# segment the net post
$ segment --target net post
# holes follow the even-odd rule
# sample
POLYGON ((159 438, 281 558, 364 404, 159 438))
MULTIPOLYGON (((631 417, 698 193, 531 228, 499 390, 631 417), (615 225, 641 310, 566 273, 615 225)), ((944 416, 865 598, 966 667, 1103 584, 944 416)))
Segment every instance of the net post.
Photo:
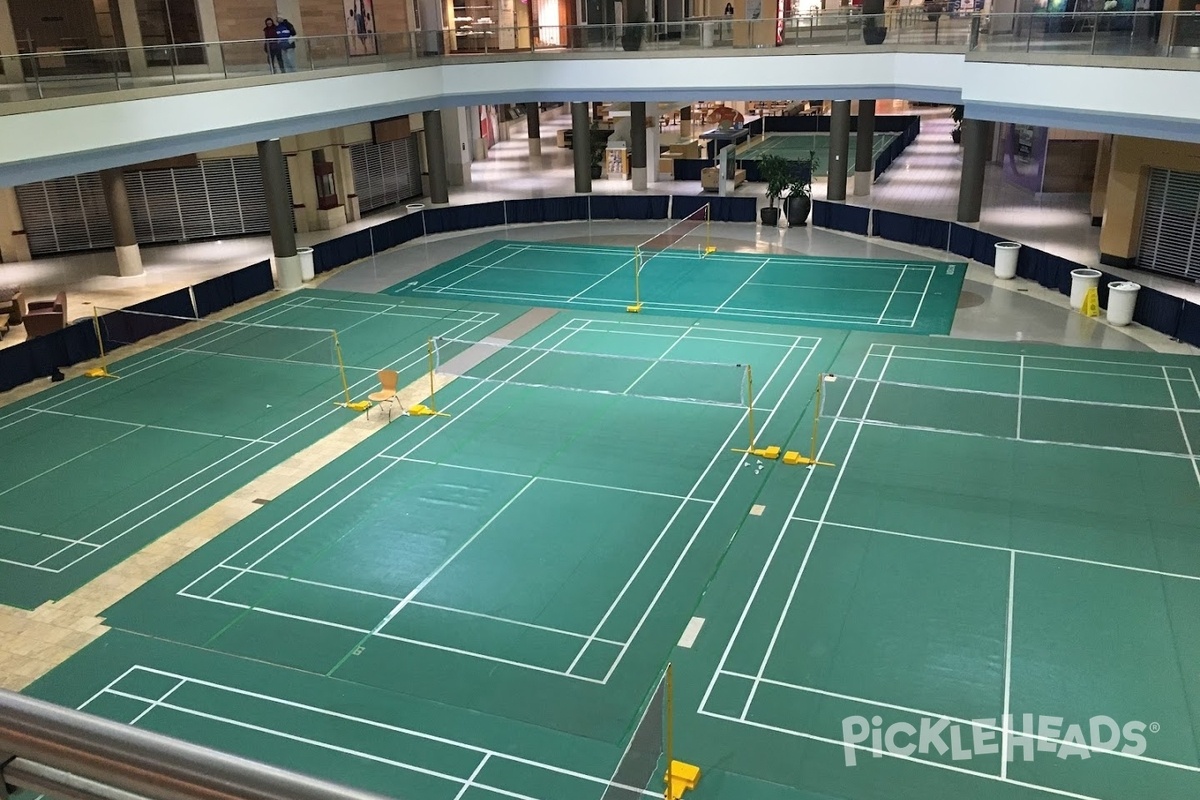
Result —
POLYGON ((752 367, 748 363, 746 366, 746 376, 748 393, 747 396, 748 421, 749 439, 748 450, 753 452, 755 445, 755 431, 754 420, 752 367))
POLYGON ((712 245, 711 234, 711 204, 707 203, 704 206, 705 232, 705 238, 704 255, 706 256, 717 249, 712 245))
POLYGON ((427 358, 429 374, 430 394, 430 407, 436 415, 437 409, 435 391, 434 339, 430 336, 427 342, 427 358))
POLYGON ((640 297, 640 275, 642 263, 641 250, 640 246, 635 246, 634 251, 634 295, 635 293, 634 303, 626 308, 627 312, 632 313, 639 313, 642 307, 642 303, 640 297))
POLYGON ((116 377, 109 372, 107 366, 107 357, 100 325, 99 320, 99 316, 97 308, 93 304, 93 327, 98 342, 100 366, 86 371, 85 374, 87 377, 96 378, 116 377))
POLYGON ((449 414, 437 410, 435 393, 436 389, 435 375, 436 369, 435 359, 437 351, 437 346, 434 337, 428 337, 427 342, 427 366, 429 385, 429 405, 419 403, 410 407, 407 413, 411 416, 432 416, 449 417, 449 414))
POLYGON ((817 444, 819 433, 819 422, 821 410, 823 394, 823 385, 825 381, 825 373, 818 374, 818 380, 815 397, 813 421, 812 433, 810 445, 810 462, 816 463, 817 444))
POLYGON ((361 401, 357 403, 352 402, 339 339, 336 329, 331 329, 337 366, 343 389, 343 393, 344 399, 341 405, 346 408, 357 411, 363 411, 370 407, 369 401, 361 401))

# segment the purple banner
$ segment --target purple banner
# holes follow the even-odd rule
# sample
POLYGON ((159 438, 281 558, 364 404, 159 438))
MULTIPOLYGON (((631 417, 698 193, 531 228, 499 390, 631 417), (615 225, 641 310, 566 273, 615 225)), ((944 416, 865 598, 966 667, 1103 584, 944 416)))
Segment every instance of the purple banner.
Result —
POLYGON ((1042 192, 1048 141, 1048 128, 1011 124, 1005 126, 1004 137, 1003 175, 1009 182, 1035 193, 1042 192))

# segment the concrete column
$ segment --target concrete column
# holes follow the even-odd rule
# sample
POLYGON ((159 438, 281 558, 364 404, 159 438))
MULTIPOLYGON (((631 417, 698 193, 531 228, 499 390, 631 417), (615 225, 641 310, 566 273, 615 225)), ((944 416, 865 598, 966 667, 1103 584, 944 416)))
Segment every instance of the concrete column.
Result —
POLYGON ((354 172, 349 145, 341 144, 334 148, 334 159, 335 177, 346 213, 347 222, 352 222, 359 219, 361 215, 354 176, 354 172))
POLYGON ((429 194, 432 204, 448 204, 447 162, 441 112, 437 110, 423 111, 423 121, 429 182, 429 194))
POLYGON ((122 170, 117 168, 100 171, 100 176, 114 238, 115 252, 120 277, 135 277, 143 274, 144 270, 137 241, 122 170))
POLYGON ((850 100, 839 100, 832 103, 832 110, 829 147, 828 182, 827 199, 831 201, 846 201, 850 116, 850 100))
POLYGON ((0 0, 0 55, 15 57, 0 59, 0 73, 10 80, 21 82, 24 78, 24 73, 20 59, 16 58, 18 49, 9 6, 9 0, 0 0))
POLYGON ((0 262, 15 262, 32 260, 15 189, 3 186, 0 190, 0 262))
POLYGON ((988 123, 979 120, 964 119, 962 127, 963 161, 958 202, 957 221, 964 223, 978 222, 980 218, 988 147, 988 123))
POLYGON ((420 15, 421 29, 423 33, 421 37, 420 50, 422 55, 439 55, 445 53, 445 45, 443 41, 441 31, 445 26, 443 16, 443 4, 438 0, 417 0, 417 5, 420 15))
POLYGON ((280 141, 276 139, 257 142, 258 159, 263 181, 265 198, 268 212, 278 288, 286 290, 299 288, 302 283, 302 271, 297 249, 292 209, 288 199, 286 165, 280 141))
POLYGON ((587 103, 579 102, 572 102, 571 106, 572 122, 572 142, 575 191, 579 193, 590 193, 592 189, 590 145, 590 121, 587 103))
POLYGON ((529 152, 530 158, 541 157, 540 110, 539 103, 526 103, 525 107, 527 123, 527 129, 529 152))
POLYGON ((129 48, 128 55, 131 74, 135 76, 147 74, 148 69, 139 22, 136 4, 136 0, 115 0, 119 13, 122 33, 126 47, 129 48))
POLYGON ((471 119, 466 107, 442 109, 440 112, 446 168, 446 179, 449 186, 470 186, 470 171, 473 149, 472 125, 478 130, 478 118, 471 119))
POLYGON ((284 137, 289 140, 281 143, 284 153, 288 179, 291 190, 293 222, 294 230, 301 234, 315 230, 315 216, 312 212, 315 208, 316 201, 315 190, 315 178, 311 158, 301 158, 302 154, 294 150, 296 143, 295 137, 284 137), (311 197, 312 207, 305 199, 311 197))
POLYGON ((1100 137, 1098 149, 1090 205, 1091 224, 1096 227, 1101 227, 1107 199, 1107 190, 1112 161, 1111 157, 1113 137, 1109 135, 1100 137))
POLYGON ((645 190, 647 186, 647 140, 645 124, 646 112, 646 102, 630 102, 630 161, 633 190, 645 190))
POLYGON ((692 108, 690 105, 681 109, 680 114, 680 138, 685 140, 692 138, 692 108))
POLYGON ((875 129, 876 101, 872 99, 859 101, 858 122, 856 136, 856 151, 854 193, 857 196, 866 196, 870 194, 874 176, 873 140, 875 129))

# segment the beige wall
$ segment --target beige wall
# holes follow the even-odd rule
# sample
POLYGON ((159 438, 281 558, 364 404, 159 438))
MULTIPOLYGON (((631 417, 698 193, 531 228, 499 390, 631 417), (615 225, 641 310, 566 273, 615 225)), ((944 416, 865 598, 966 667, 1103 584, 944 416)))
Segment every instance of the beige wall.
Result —
POLYGON ((30 257, 27 239, 23 231, 23 224, 14 188, 2 187, 0 191, 0 262, 29 261, 30 257))
POLYGON ((261 38, 264 19, 268 17, 275 18, 277 11, 275 0, 213 0, 218 34, 221 41, 256 39, 261 38))
POLYGON ((1125 136, 1115 136, 1112 147, 1111 162, 1100 240, 1100 254, 1121 259, 1132 259, 1138 248, 1146 179, 1151 167, 1200 173, 1200 145, 1125 136))
POLYGON ((1111 168, 1112 135, 1105 135, 1100 141, 1093 178, 1090 212, 1094 224, 1103 217, 1106 201, 1109 176, 1111 168))

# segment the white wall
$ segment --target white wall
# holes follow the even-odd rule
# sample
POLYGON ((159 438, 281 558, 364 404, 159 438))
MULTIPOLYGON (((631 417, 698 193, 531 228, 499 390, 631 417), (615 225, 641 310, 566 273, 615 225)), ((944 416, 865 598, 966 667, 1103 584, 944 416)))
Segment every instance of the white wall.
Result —
MULTIPOLYGON (((779 54, 775 52, 699 57, 601 55, 584 59, 549 55, 542 58, 483 61, 325 77, 298 76, 291 80, 243 79, 222 84, 223 90, 197 83, 187 94, 174 89, 128 91, 120 101, 0 115, 0 186, 8 185, 417 112, 431 108, 506 102, 593 100, 791 99, 885 97, 944 102, 966 101, 969 116, 1076 129, 1126 133, 1131 126, 1147 136, 1200 141, 1200 72, 1104 67, 1074 67, 965 61, 963 54, 941 53, 779 54)), ((57 103, 87 102, 72 97, 57 103)))

